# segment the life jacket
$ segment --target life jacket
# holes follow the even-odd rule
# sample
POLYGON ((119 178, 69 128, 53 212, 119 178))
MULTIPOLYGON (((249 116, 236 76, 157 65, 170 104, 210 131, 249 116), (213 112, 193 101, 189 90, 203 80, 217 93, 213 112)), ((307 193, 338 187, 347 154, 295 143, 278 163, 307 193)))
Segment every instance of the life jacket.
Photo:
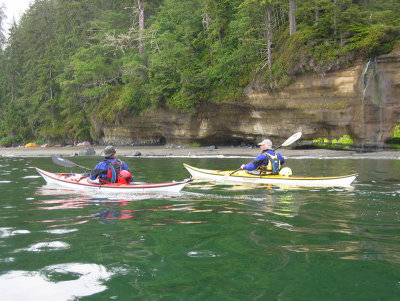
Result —
POLYGON ((116 183, 117 181, 117 176, 119 173, 121 169, 122 164, 120 160, 114 161, 116 162, 111 162, 105 159, 104 162, 106 162, 106 163, 108 167, 107 174, 107 178, 99 177, 100 182, 107 184, 112 183, 116 183))
MULTIPOLYGON (((258 172, 259 170, 260 174, 267 174, 278 175, 281 167, 281 163, 277 155, 278 154, 271 155, 266 152, 263 153, 268 157, 268 163, 267 165, 260 165, 258 168, 258 172)), ((266 162, 267 160, 267 159, 265 160, 266 162)))

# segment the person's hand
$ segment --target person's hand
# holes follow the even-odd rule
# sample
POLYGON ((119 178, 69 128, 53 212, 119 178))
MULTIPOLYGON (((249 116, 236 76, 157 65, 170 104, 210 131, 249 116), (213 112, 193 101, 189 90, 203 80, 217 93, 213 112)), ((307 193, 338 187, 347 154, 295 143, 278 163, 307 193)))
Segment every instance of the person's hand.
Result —
POLYGON ((240 167, 240 169, 244 169, 245 168, 245 164, 242 164, 240 167))

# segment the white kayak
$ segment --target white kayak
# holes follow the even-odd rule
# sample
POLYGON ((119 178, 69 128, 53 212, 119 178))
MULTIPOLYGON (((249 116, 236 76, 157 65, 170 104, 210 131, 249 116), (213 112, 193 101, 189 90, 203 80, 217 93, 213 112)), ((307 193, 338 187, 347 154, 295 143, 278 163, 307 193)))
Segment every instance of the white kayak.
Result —
POLYGON ((117 193, 127 193, 150 192, 180 192, 186 185, 192 181, 190 178, 180 182, 154 183, 139 183, 121 184, 119 183, 103 184, 93 182, 86 176, 80 174, 70 173, 52 173, 36 168, 36 170, 44 179, 48 184, 61 186, 67 188, 88 192, 117 193))
POLYGON ((235 171, 231 170, 226 171, 202 169, 185 164, 183 164, 184 166, 192 176, 194 180, 200 180, 213 181, 222 184, 227 184, 231 183, 236 184, 266 184, 282 186, 296 186, 303 187, 301 186, 312 187, 349 187, 357 177, 359 174, 352 174, 343 176, 329 177, 311 177, 275 175, 253 175, 244 170, 235 171))

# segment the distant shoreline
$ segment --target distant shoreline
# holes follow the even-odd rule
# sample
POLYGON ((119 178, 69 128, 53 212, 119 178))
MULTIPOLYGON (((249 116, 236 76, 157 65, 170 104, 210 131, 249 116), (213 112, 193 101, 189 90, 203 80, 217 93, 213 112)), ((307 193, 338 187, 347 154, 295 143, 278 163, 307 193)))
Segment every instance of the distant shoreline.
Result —
MULTIPOLYGON (((123 146, 117 147, 117 155, 128 157, 253 157, 257 156, 260 152, 258 148, 241 147, 232 147, 226 146, 213 148, 211 147, 191 147, 177 146, 169 148, 165 146, 123 146)), ((304 149, 298 150, 282 148, 278 150, 284 157, 291 158, 351 158, 358 159, 367 158, 396 159, 400 160, 400 151, 387 151, 363 153, 359 153, 355 151, 316 149, 304 149)), ((49 157, 53 155, 59 155, 68 157, 81 156, 87 147, 79 146, 72 146, 60 147, 0 147, 0 157, 49 157)), ((104 146, 89 146, 97 152, 94 156, 103 156, 104 146)))

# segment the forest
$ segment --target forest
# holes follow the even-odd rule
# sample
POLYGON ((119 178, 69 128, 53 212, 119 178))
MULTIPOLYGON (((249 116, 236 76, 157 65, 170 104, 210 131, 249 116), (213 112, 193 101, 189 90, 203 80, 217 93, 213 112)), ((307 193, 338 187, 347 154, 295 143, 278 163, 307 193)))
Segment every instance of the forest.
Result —
POLYGON ((289 85, 300 74, 306 72, 326 73, 352 64, 357 60, 365 60, 390 52, 400 44, 400 1, 396 0, 160 0, 35 0, 17 23, 13 24, 6 36, 3 27, 5 16, 4 9, 0 8, 0 146, 16 145, 33 141, 40 143, 71 143, 76 140, 99 141, 101 134, 95 128, 103 124, 118 124, 123 116, 130 114, 137 115, 159 108, 167 107, 178 112, 194 112, 202 102, 241 101, 247 97, 242 90, 251 82, 257 80, 264 89, 272 91, 289 85))

